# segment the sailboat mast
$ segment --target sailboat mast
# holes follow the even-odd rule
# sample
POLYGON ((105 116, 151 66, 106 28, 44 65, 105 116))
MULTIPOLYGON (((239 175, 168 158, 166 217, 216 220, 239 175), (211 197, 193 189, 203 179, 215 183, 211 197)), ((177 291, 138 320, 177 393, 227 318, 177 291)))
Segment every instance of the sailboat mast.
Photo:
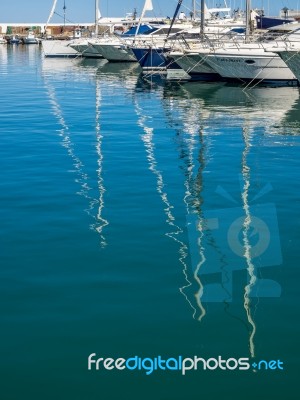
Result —
POLYGON ((50 13, 48 17, 48 19, 45 26, 45 33, 50 21, 53 16, 56 6, 57 2, 57 0, 54 0, 53 3, 50 13))
POLYGON ((99 0, 95 0, 95 36, 98 36, 98 30, 99 32, 98 25, 98 16, 99 4, 99 0))
POLYGON ((205 0, 201 0, 201 15, 200 30, 200 34, 202 39, 204 38, 205 22, 205 0))
POLYGON ((66 20, 66 9, 65 0, 64 1, 63 11, 64 13, 64 26, 65 28, 66 20))
POLYGON ((250 8, 251 4, 250 6, 251 1, 250 0, 246 0, 246 41, 249 37, 250 33, 250 23, 251 25, 250 16, 251 18, 250 12, 250 8))
POLYGON ((193 11, 193 18, 195 21, 196 17, 196 0, 193 0, 192 13, 193 11))

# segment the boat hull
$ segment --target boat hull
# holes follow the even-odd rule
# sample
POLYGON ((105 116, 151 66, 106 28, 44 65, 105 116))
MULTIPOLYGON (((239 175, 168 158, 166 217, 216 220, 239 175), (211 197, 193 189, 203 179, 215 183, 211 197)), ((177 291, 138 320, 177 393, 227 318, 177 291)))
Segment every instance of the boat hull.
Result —
POLYGON ((138 61, 144 72, 166 72, 170 69, 181 69, 179 65, 171 58, 168 55, 171 49, 163 48, 152 48, 148 47, 142 48, 137 48, 133 47, 132 50, 135 56, 138 61))
POLYGON ((283 61, 281 60, 279 56, 274 53, 264 53, 262 52, 255 54, 251 52, 247 53, 248 52, 237 54, 224 51, 223 53, 217 53, 206 55, 206 62, 219 74, 226 79, 242 80, 246 81, 283 82, 295 81, 296 77, 283 61))
POLYGON ((213 81, 220 80, 221 78, 219 74, 208 64, 206 63, 205 58, 198 53, 192 53, 186 54, 173 52, 175 53, 171 53, 171 58, 173 58, 177 65, 181 68, 190 76, 192 80, 213 81))
POLYGON ((87 42, 88 43, 81 43, 77 44, 75 43, 70 45, 70 46, 84 57, 89 58, 103 58, 103 57, 91 44, 87 42))
POLYGON ((70 46, 70 44, 74 42, 73 41, 65 40, 46 40, 42 42, 42 46, 43 52, 45 57, 63 57, 68 58, 81 56, 81 54, 70 46))
POLYGON ((121 44, 108 43, 104 43, 102 44, 98 44, 97 47, 104 58, 111 62, 137 62, 137 60, 131 48, 125 45, 121 44))
POLYGON ((282 60, 286 63, 289 68, 297 78, 299 83, 300 83, 300 55, 299 51, 295 51, 291 50, 292 51, 281 51, 278 53, 282 60))

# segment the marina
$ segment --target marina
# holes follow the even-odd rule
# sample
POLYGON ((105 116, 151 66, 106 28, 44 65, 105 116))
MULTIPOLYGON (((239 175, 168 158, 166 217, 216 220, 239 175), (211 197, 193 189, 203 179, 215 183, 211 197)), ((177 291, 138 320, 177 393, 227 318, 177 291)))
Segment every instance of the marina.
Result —
MULTIPOLYGON (((205 26, 211 30, 204 42, 200 17, 197 25, 179 21, 180 10, 166 23, 156 24, 137 15, 135 23, 116 33, 98 31, 98 24, 91 23, 89 35, 73 24, 64 39, 40 37, 30 24, 22 34, 10 33, 14 40, 27 37, 32 43, 7 43, 5 32, 0 47, 0 154, 2 177, 0 181, 1 258, 1 397, 5 400, 121 400, 180 400, 207 397, 212 400, 294 399, 298 386, 298 342, 300 332, 298 290, 299 273, 300 117, 299 28, 296 21, 276 29, 245 35, 248 25, 239 33, 241 13, 220 35, 220 23, 205 26)), ((152 6, 147 0, 144 4, 145 16, 152 6)))

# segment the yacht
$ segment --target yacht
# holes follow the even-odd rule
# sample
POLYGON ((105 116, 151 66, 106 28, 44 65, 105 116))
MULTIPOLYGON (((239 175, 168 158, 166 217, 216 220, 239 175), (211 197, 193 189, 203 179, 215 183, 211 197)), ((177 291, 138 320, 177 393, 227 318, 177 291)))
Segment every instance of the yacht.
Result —
POLYGON ((287 35, 286 39, 283 44, 282 48, 278 48, 274 50, 278 55, 285 63, 297 78, 300 84, 300 27, 293 32, 289 35, 287 35))

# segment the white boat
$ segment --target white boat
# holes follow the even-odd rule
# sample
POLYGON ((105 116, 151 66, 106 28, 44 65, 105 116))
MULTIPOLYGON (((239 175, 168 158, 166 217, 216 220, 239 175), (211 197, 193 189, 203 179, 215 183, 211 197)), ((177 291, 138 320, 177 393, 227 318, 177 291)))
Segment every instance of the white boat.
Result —
POLYGON ((43 39, 42 44, 43 53, 45 57, 80 57, 81 55, 80 53, 70 46, 70 44, 75 42, 72 40, 44 40, 43 39))
POLYGON ((33 31, 34 30, 29 30, 27 36, 23 38, 23 43, 26 44, 38 44, 40 42, 38 38, 37 39, 33 31))
POLYGON ((296 80, 295 76, 292 72, 276 53, 271 51, 272 44, 268 45, 270 52, 266 52, 264 46, 252 44, 248 46, 246 44, 237 48, 229 47, 212 51, 199 53, 199 55, 205 63, 206 63, 224 78, 245 81, 251 81, 255 82, 259 81, 270 82, 274 82, 279 81, 284 82, 296 80))
POLYGON ((278 51, 278 54, 281 58, 286 64, 296 77, 297 78, 299 83, 300 83, 300 46, 299 49, 283 49, 278 51))
MULTIPOLYGON (((80 42, 82 33, 79 27, 73 31, 73 37, 67 38, 69 37, 62 37, 59 39, 50 40, 46 40, 42 41, 42 46, 43 52, 45 57, 78 57, 82 55, 75 49, 70 46, 77 43, 75 42, 80 42)), ((48 19, 45 26, 45 33, 47 32, 47 28, 51 19, 53 16, 56 8, 57 0, 54 0, 48 19)), ((98 1, 96 1, 97 6, 98 1)), ((65 6, 64 11, 65 13, 65 6)), ((65 21, 65 15, 64 18, 65 21)))
MULTIPOLYGON (((244 81, 250 81, 257 82, 261 81, 268 82, 278 82, 289 83, 296 80, 295 76, 285 63, 280 58, 277 54, 277 49, 283 45, 284 41, 284 35, 280 34, 277 38, 272 37, 273 33, 270 31, 264 36, 260 35, 256 37, 249 36, 253 42, 246 41, 226 40, 222 43, 221 41, 212 43, 213 45, 204 42, 189 46, 190 48, 175 52, 171 52, 170 55, 176 62, 181 67, 191 76, 204 74, 214 71, 223 78, 244 81), (212 71, 207 70, 208 66, 212 71)), ((291 25, 289 29, 293 29, 291 25)))
POLYGON ((98 51, 103 57, 109 61, 114 62, 137 62, 137 60, 130 47, 124 43, 123 44, 120 40, 116 41, 113 41, 105 43, 100 43, 96 44, 96 47, 98 51))
POLYGON ((0 44, 7 44, 7 40, 1 35, 0 38, 0 44))
POLYGON ((74 41, 73 43, 70 43, 70 47, 77 51, 79 53, 84 57, 89 58, 103 58, 103 56, 99 52, 93 45, 96 41, 97 40, 92 38, 90 39, 86 39, 84 38, 78 41, 74 41))
POLYGON ((300 28, 299 28, 287 35, 282 47, 283 48, 279 48, 273 49, 285 63, 294 74, 300 84, 300 28))
POLYGON ((197 77, 197 79, 208 80, 218 80, 221 76, 206 62, 205 57, 198 52, 200 51, 190 50, 186 50, 185 52, 179 51, 174 51, 170 52, 170 57, 175 61, 177 65, 191 77, 197 77))

